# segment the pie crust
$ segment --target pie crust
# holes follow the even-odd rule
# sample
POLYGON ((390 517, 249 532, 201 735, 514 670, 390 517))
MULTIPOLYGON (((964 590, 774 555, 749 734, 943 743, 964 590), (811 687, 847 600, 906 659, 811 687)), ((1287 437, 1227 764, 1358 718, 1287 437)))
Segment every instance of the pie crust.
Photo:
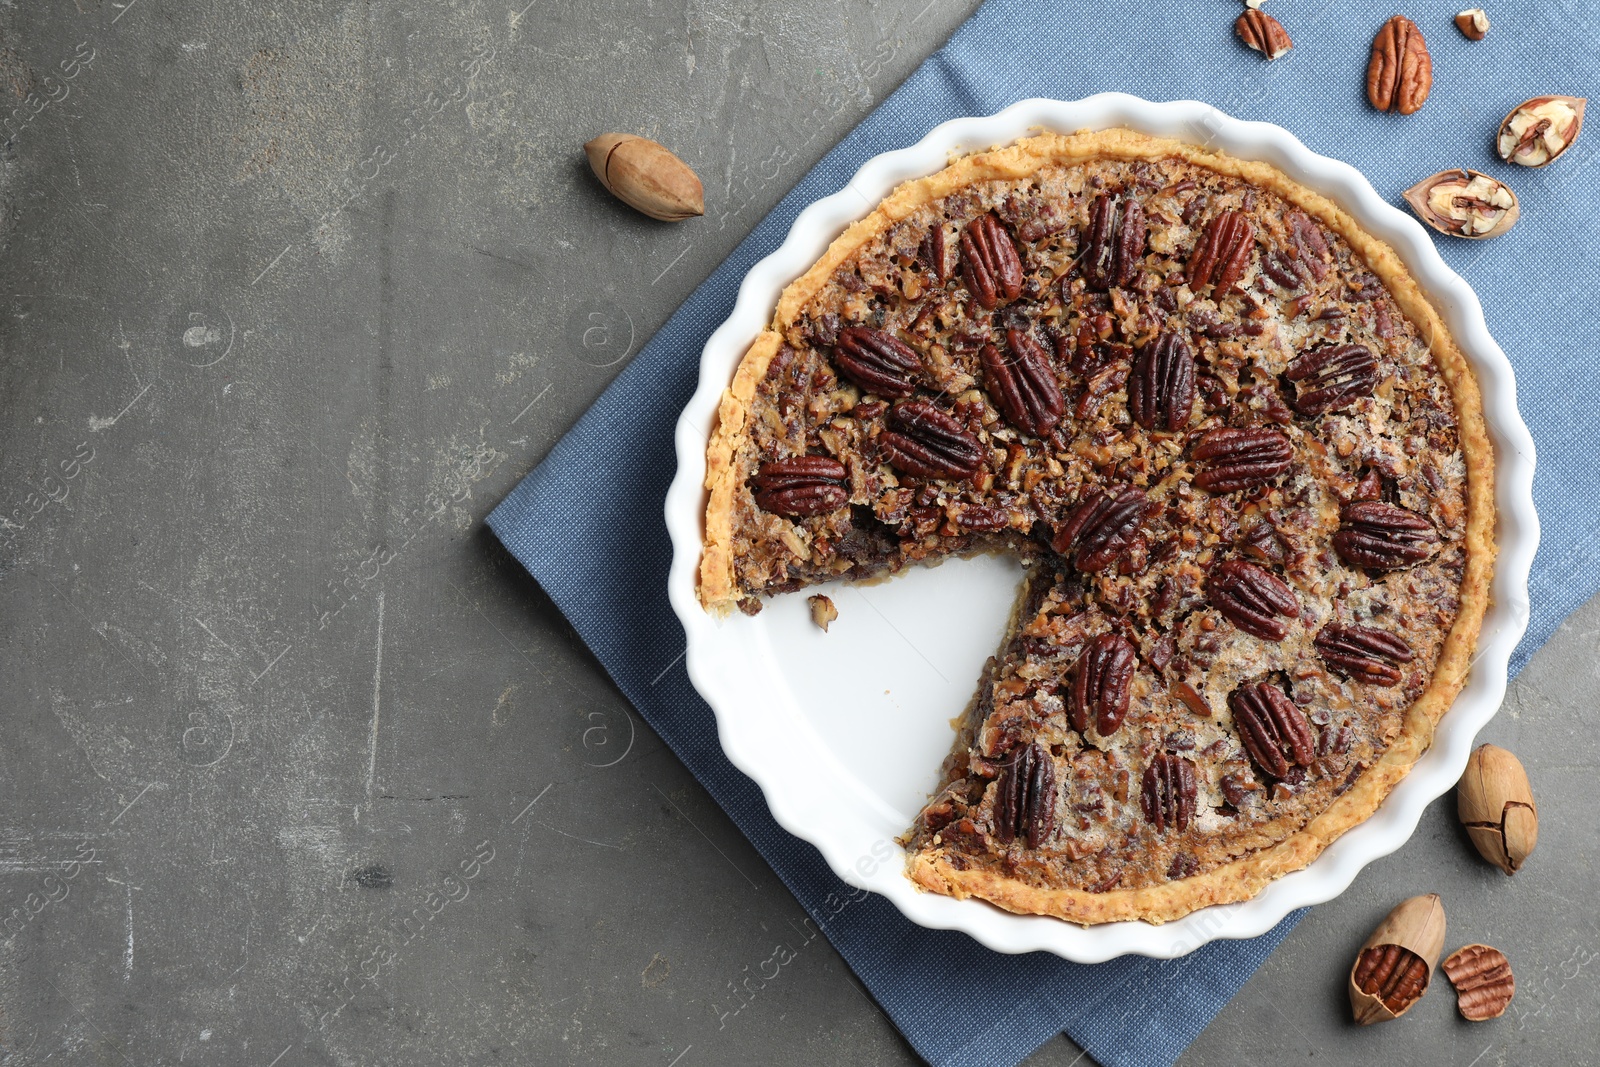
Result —
MULTIPOLYGON (((1411 496, 1432 502, 1426 518, 1444 531, 1436 559, 1417 566, 1430 568, 1419 598, 1448 578, 1455 596, 1452 620, 1447 596, 1438 602, 1436 635, 1420 625, 1419 670, 1398 687, 1364 686, 1316 664, 1312 690, 1356 704, 1357 733, 1369 726, 1360 714, 1378 722, 1358 743, 1372 742, 1371 762, 1354 763, 1337 792, 1316 793, 1317 808, 1300 807, 1299 781, 1283 786, 1280 778, 1251 766, 1270 796, 1289 789, 1283 810, 1299 818, 1261 817, 1235 835, 1241 844, 1235 857, 1211 849, 1193 874, 1173 866, 1163 875, 1140 867, 1152 844, 1191 841, 1198 832, 1184 828, 1171 837, 1130 830, 1098 856, 1100 861, 1141 869, 1128 886, 1112 878, 1095 885, 1073 884, 1073 862, 1024 845, 1020 823, 1015 841, 996 842, 1000 787, 1007 773, 984 715, 993 710, 993 687, 1007 665, 988 671, 945 770, 944 786, 958 791, 970 782, 966 803, 951 822, 936 825, 929 813, 938 807, 939 796, 908 834, 907 875, 922 888, 960 898, 977 897, 1014 912, 1049 915, 1084 924, 1133 919, 1164 923, 1207 905, 1250 899, 1276 878, 1305 866, 1344 831, 1368 818, 1427 748, 1435 726, 1463 685, 1487 601, 1494 555, 1493 454, 1483 422, 1478 385, 1466 361, 1439 316, 1396 255, 1329 199, 1296 183, 1267 163, 1237 159, 1196 145, 1116 129, 1067 135, 1046 134, 954 161, 941 172, 898 186, 870 215, 849 227, 816 263, 781 294, 772 324, 749 348, 719 406, 717 422, 707 450, 708 506, 699 581, 700 600, 709 611, 758 610, 759 596, 814 584, 833 577, 862 578, 955 553, 1010 551, 1032 564, 1031 593, 1020 606, 1013 636, 1033 618, 1043 589, 1071 599, 1085 582, 1093 583, 1017 527, 927 539, 935 546, 919 553, 876 545, 870 562, 838 556, 805 562, 813 555, 785 519, 752 529, 753 483, 761 458, 752 451, 763 402, 757 396, 788 343, 807 327, 806 313, 823 297, 838 300, 837 273, 920 211, 991 183, 1015 183, 1077 167, 1091 180, 1099 167, 1125 175, 1129 168, 1181 168, 1220 176, 1227 189, 1253 189, 1307 216, 1344 245, 1332 262, 1336 271, 1363 268, 1381 284, 1386 304, 1403 316, 1403 339, 1432 364, 1406 364, 1419 411, 1425 410, 1429 375, 1443 383, 1454 424, 1439 431, 1456 449, 1440 448, 1438 470, 1428 476, 1440 486, 1411 496), (751 543, 791 546, 788 572, 762 575, 749 561, 751 543), (1396 691, 1412 699, 1404 707, 1393 705, 1396 691)), ((1138 767, 1162 743, 1145 738, 1137 755, 1113 728, 1107 736, 1084 731, 1079 756, 1096 749, 1129 755, 1124 769, 1133 781, 1111 807, 1133 811, 1131 824, 1139 824, 1138 767)), ((1325 625, 1361 598, 1363 589, 1380 587, 1377 572, 1364 571, 1371 583, 1358 577, 1338 589, 1312 582, 1322 593, 1301 595, 1308 627, 1313 614, 1325 625)), ((1260 278, 1255 252, 1240 285, 1246 307, 1271 306, 1273 328, 1290 317, 1283 312, 1284 295, 1260 278)), ((1166 726, 1173 724, 1172 703, 1155 688, 1170 673, 1164 665, 1142 684, 1135 702, 1166 726)), ((1308 567, 1322 579, 1341 566, 1324 544, 1308 567)), ((1297 464, 1315 443, 1304 430, 1285 427, 1295 441, 1297 464)), ((1062 821, 1073 817, 1064 798, 1050 828, 1057 838, 1072 835, 1062 821)), ((1315 659, 1309 632, 1289 642, 1311 664, 1315 659)), ((1237 390, 1233 384, 1231 403, 1253 392, 1258 407, 1271 388, 1237 390)), ((1200 731, 1227 728, 1217 707, 1215 719, 1195 722, 1200 731)), ((1320 758, 1304 778, 1307 797, 1324 765, 1320 758)), ((1214 780, 1199 788, 1198 804, 1217 799, 1214 780)), ((1140 668, 1149 675, 1148 646, 1140 644, 1140 668)), ((1293 664, 1279 659, 1276 677, 1287 678, 1293 664)), ((1202 606, 1195 615, 1218 619, 1214 607, 1202 606)), ((1172 462, 1192 472, 1194 461, 1175 457, 1172 462)), ((1219 555, 1239 548, 1238 542, 1216 546, 1219 555)), ((1213 836, 1225 845, 1231 837, 1225 828, 1213 836)), ((959 290, 964 281, 957 270, 949 283, 959 290)), ((1331 721, 1316 723, 1324 735, 1335 728, 1331 721)), ((1069 428, 1075 416, 1070 404, 1062 428, 1069 428)), ((1079 268, 1074 261, 1060 274, 1070 277, 1079 268)), ((1270 426, 1251 411, 1246 421, 1270 426)), ((1178 259, 1188 259, 1188 248, 1172 251, 1178 259)), ((1284 681, 1285 690, 1298 690, 1298 682, 1284 681)), ((1229 754, 1236 763, 1245 757, 1236 750, 1229 754)), ((992 397, 987 417, 994 422, 992 397)))

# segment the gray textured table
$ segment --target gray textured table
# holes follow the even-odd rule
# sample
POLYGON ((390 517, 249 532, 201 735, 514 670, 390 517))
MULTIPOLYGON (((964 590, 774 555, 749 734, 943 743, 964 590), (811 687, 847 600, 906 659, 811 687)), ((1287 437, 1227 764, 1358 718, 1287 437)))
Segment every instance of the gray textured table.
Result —
MULTIPOLYGON (((419 4, 76 2, 0 7, 0 353, 0 922, 0 1063, 621 1063, 895 1063, 915 1056, 821 939, 735 1017, 730 990, 802 912, 730 823, 621 699, 539 590, 485 532, 480 520, 770 205, 970 12, 972 0, 762 4, 724 0, 419 4), (706 179, 708 217, 674 227, 652 224, 607 199, 588 175, 578 146, 610 128, 653 135, 676 148, 706 179)), ((1472 857, 1447 801, 1434 806, 1412 843, 1307 919, 1184 1058, 1192 1066, 1388 1059, 1422 1065, 1596 1063, 1600 952, 1588 881, 1596 865, 1594 683, 1600 604, 1590 604, 1532 663, 1486 736, 1524 755, 1543 803, 1543 842, 1530 868, 1512 882, 1472 857), (1359 1033, 1348 1023, 1341 978, 1355 944, 1397 898, 1431 889, 1446 894, 1452 945, 1484 939, 1511 953, 1521 989, 1511 1016, 1484 1026, 1462 1024, 1442 991, 1400 1023, 1359 1033)), ((1032 1062, 1070 1065, 1084 1057, 1063 1038, 1032 1062)))

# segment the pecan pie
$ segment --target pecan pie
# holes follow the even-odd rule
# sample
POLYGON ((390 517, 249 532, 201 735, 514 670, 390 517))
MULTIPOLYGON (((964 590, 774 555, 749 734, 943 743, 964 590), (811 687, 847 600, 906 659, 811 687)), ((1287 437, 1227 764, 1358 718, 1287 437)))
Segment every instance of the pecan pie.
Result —
POLYGON ((1332 203, 1269 166, 1123 130, 1037 137, 968 158, 896 190, 782 295, 773 323, 742 359, 708 449, 709 504, 699 592, 707 609, 758 611, 762 597, 836 579, 866 579, 956 554, 1015 554, 1027 574, 1007 637, 984 673, 935 793, 905 837, 909 877, 928 890, 1084 923, 1173 919, 1207 904, 1248 899, 1369 815, 1420 756, 1463 681, 1482 617, 1493 558, 1492 460, 1475 379, 1441 319, 1393 253, 1332 203))

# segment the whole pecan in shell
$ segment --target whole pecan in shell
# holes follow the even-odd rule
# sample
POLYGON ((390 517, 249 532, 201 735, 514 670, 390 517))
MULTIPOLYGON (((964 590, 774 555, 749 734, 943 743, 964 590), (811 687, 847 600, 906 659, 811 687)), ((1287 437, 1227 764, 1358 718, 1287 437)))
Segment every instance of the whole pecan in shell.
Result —
POLYGON ((1083 273, 1088 288, 1096 290, 1130 286, 1137 274, 1138 267, 1144 256, 1148 229, 1142 204, 1132 197, 1115 198, 1103 193, 1096 197, 1091 206, 1083 273))
POLYGON ((1388 631, 1364 625, 1330 623, 1321 630, 1313 643, 1327 664, 1351 677, 1371 685, 1390 687, 1400 684, 1403 676, 1398 665, 1414 660, 1414 652, 1403 639, 1388 631))
POLYGON ((818 455, 807 455, 762 463, 755 480, 756 488, 754 498, 757 505, 768 512, 794 517, 807 517, 832 512, 845 504, 849 496, 842 484, 847 476, 846 468, 834 458, 818 455))
POLYGON ((1237 36, 1250 48, 1261 53, 1267 60, 1275 60, 1292 49, 1292 41, 1283 26, 1275 18, 1258 8, 1253 8, 1246 11, 1236 20, 1235 29, 1237 36))
POLYGON ((915 350, 888 332, 864 326, 851 326, 839 330, 834 351, 834 361, 845 376, 866 391, 882 396, 897 398, 909 397, 914 390, 914 376, 922 370, 921 358, 915 350))
POLYGON ((1357 501, 1344 506, 1341 511, 1341 528, 1332 537, 1333 546, 1340 557, 1352 566, 1378 570, 1395 570, 1415 564, 1429 557, 1438 541, 1437 531, 1428 519, 1402 507, 1378 501, 1357 501))
POLYGON ((1380 111, 1393 110, 1408 116, 1420 109, 1428 97, 1432 82, 1431 57, 1420 29, 1409 19, 1402 15, 1395 15, 1380 29, 1373 42, 1367 75, 1367 90, 1369 101, 1380 111))
POLYGON ((1050 358, 1028 328, 1011 327, 1007 331, 1009 356, 990 343, 979 351, 989 389, 1009 422, 1018 429, 1036 437, 1044 437, 1061 422, 1065 409, 1065 401, 1050 358))
POLYGON ((1260 682, 1242 686, 1229 695, 1229 701, 1237 731, 1246 750, 1264 772, 1275 778, 1283 778, 1292 766, 1307 767, 1315 760, 1315 744, 1308 719, 1298 706, 1275 684, 1260 682))
POLYGON ((1131 684, 1136 662, 1136 651, 1132 643, 1120 635, 1108 633, 1093 638, 1078 661, 1069 704, 1069 721, 1078 732, 1087 732, 1091 719, 1101 736, 1109 736, 1118 730, 1128 710, 1131 684))
POLYGON ((1379 382, 1378 363, 1368 348, 1358 344, 1336 344, 1321 346, 1308 350, 1289 363, 1284 373, 1285 378, 1296 384, 1296 394, 1292 404, 1296 412, 1306 417, 1316 417, 1347 406, 1357 400, 1371 395, 1379 382))
POLYGON ((1021 835, 1029 848, 1038 848, 1051 834, 1055 823, 1056 778, 1054 762, 1047 750, 1037 742, 1016 748, 1003 766, 995 808, 996 837, 1007 844, 1021 835))
POLYGON ((949 413, 927 399, 911 399, 896 405, 889 414, 888 423, 892 427, 877 438, 891 465, 907 473, 930 478, 955 479, 970 477, 982 466, 985 456, 981 442, 949 413))
POLYGON ((1228 559, 1215 566, 1208 577, 1206 592, 1211 603, 1238 628, 1263 640, 1282 641, 1289 631, 1288 619, 1299 617, 1300 609, 1292 590, 1272 573, 1253 563, 1240 559, 1228 559))
POLYGON ((1108 491, 1097 487, 1086 492, 1064 522, 1056 528, 1051 547, 1062 556, 1069 556, 1078 571, 1093 572, 1105 569, 1126 551, 1144 519, 1147 502, 1146 492, 1132 486, 1108 491))
POLYGON ((1017 299, 1021 294, 1023 279, 1022 267, 1015 244, 999 219, 991 213, 975 217, 964 229, 960 240, 963 278, 969 291, 982 309, 991 310, 1003 299, 1009 301, 1017 299))
POLYGON ((1213 286, 1213 296, 1219 298, 1235 286, 1248 267, 1254 244, 1254 225, 1242 211, 1229 209, 1220 213, 1208 222, 1187 266, 1188 285, 1195 292, 1208 285, 1213 286))
POLYGON ((1208 432, 1202 436, 1192 456, 1208 466, 1195 476, 1195 484, 1211 493, 1224 494, 1263 485, 1291 468, 1293 457, 1293 449, 1288 437, 1273 429, 1223 427, 1208 432))
POLYGON ((1141 806, 1145 818, 1154 826, 1157 833, 1164 833, 1169 826, 1180 833, 1186 829, 1194 813, 1197 794, 1197 785, 1193 764, 1189 760, 1171 753, 1159 753, 1153 757, 1142 775, 1141 806))
POLYGON ((1136 422, 1147 430, 1175 432, 1187 424, 1192 412, 1196 392, 1194 355, 1184 336, 1172 331, 1164 331, 1137 351, 1129 381, 1129 408, 1136 422))

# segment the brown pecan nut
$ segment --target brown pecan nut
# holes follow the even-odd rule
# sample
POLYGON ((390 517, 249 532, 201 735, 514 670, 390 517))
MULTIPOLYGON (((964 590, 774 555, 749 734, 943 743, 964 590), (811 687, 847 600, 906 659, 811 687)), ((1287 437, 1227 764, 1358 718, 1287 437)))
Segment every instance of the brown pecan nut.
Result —
POLYGON ((1264 682, 1243 685, 1230 694, 1229 701, 1237 731, 1246 750, 1265 773, 1275 778, 1283 778, 1292 767, 1308 767, 1315 758, 1315 743, 1307 717, 1279 686, 1264 682))
POLYGON ((1194 813, 1197 794, 1197 784, 1192 761, 1170 753, 1159 753, 1153 757, 1143 773, 1141 793, 1141 807, 1146 820, 1153 825, 1157 833, 1164 833, 1169 826, 1180 833, 1186 829, 1194 813))
POLYGON ((1403 680, 1399 665, 1414 660, 1414 652, 1403 639, 1388 631, 1364 625, 1330 623, 1315 637, 1315 647, 1328 665, 1350 677, 1372 685, 1387 687, 1398 685, 1403 680))
POLYGON ((995 808, 996 836, 1003 842, 1010 842, 1021 835, 1029 848, 1037 848, 1048 839, 1054 827, 1056 800, 1056 776, 1054 763, 1048 751, 1036 741, 1015 750, 1003 766, 995 808))
POLYGON ((1087 572, 1100 571, 1111 565, 1128 549, 1145 517, 1147 499, 1144 491, 1134 487, 1106 490, 1096 487, 1086 492, 1064 522, 1055 529, 1051 547, 1062 556, 1070 556, 1076 570, 1087 572))
POLYGON ((981 442, 949 413, 927 399, 911 399, 898 404, 891 410, 888 420, 890 427, 877 438, 891 465, 907 473, 930 478, 957 479, 970 477, 982 466, 985 455, 981 442))
POLYGON ((1395 943, 1370 946, 1361 952, 1355 968, 1354 984, 1362 992, 1381 1001, 1394 1016, 1402 1013, 1425 992, 1430 974, 1428 962, 1414 952, 1395 943))
POLYGON ((1409 566, 1428 558, 1438 541, 1438 535, 1432 523, 1426 518, 1402 507, 1378 501, 1357 501, 1344 506, 1341 511, 1341 528, 1332 537, 1333 546, 1340 557, 1351 566, 1380 570, 1392 570, 1409 566))
POLYGON ((1293 457, 1293 448, 1288 438, 1279 431, 1257 427, 1246 428, 1222 427, 1208 432, 1202 436, 1192 455, 1207 466, 1195 476, 1195 484, 1211 493, 1224 494, 1263 485, 1291 468, 1293 457))
POLYGON ((968 289, 982 309, 992 309, 1003 299, 1009 301, 1017 299, 1021 294, 1023 279, 1022 267, 1015 244, 999 219, 991 213, 974 218, 964 229, 960 240, 963 278, 968 289))
POLYGON ((1300 609, 1294 594, 1286 584, 1264 568, 1242 559, 1228 559, 1215 566, 1208 577, 1206 592, 1211 603, 1240 629, 1263 640, 1281 641, 1288 635, 1289 625, 1286 620, 1299 617, 1300 609))
POLYGON ((868 392, 887 397, 900 398, 910 396, 914 390, 914 376, 922 370, 922 362, 917 352, 890 333, 869 327, 853 326, 839 330, 833 358, 840 371, 850 380, 868 392))
POLYGON ((1175 432, 1187 424, 1191 416, 1196 392, 1194 355, 1187 340, 1178 332, 1164 331, 1139 349, 1135 358, 1129 382, 1129 408, 1134 420, 1147 430, 1175 432))
POLYGON ((1508 959, 1500 950, 1481 944, 1470 944, 1458 950, 1443 961, 1441 968, 1457 991, 1458 1009, 1463 1017, 1472 1021, 1483 1021, 1502 1016, 1515 994, 1515 982, 1508 959))
POLYGON ((1070 722, 1080 732, 1087 732, 1091 720, 1102 737, 1117 732, 1128 710, 1131 684, 1136 660, 1136 649, 1125 637, 1108 633, 1094 637, 1078 661, 1068 709, 1070 722))
POLYGON ((1126 288, 1132 284, 1145 253, 1147 234, 1147 224, 1141 202, 1131 197, 1114 198, 1108 194, 1099 194, 1092 203, 1084 257, 1083 276, 1089 289, 1104 290, 1114 287, 1126 288))
POLYGON ((941 286, 949 280, 950 272, 946 251, 946 236, 943 223, 939 223, 930 227, 919 246, 917 258, 933 275, 941 286))
POLYGON ((842 484, 847 476, 846 468, 834 458, 818 455, 807 455, 762 463, 755 480, 754 502, 765 511, 792 517, 807 517, 831 512, 846 504, 848 495, 842 484))
POLYGON ((1397 111, 1403 115, 1410 115, 1420 109, 1428 97, 1432 82, 1431 58, 1421 31, 1414 22, 1402 15, 1395 15, 1380 29, 1373 42, 1367 76, 1367 90, 1369 101, 1380 111, 1397 111))
POLYGON ((1007 330, 1009 356, 990 343, 981 349, 980 358, 989 388, 1008 421, 1019 430, 1036 437, 1043 437, 1058 425, 1065 412, 1065 401, 1050 357, 1028 329, 1014 327, 1007 330))
POLYGON ((1289 363, 1283 376, 1297 387, 1292 406, 1301 416, 1316 417, 1347 406, 1357 400, 1371 395, 1379 382, 1378 364, 1369 349, 1360 344, 1329 344, 1308 350, 1289 363))
POLYGON ((1248 268, 1254 244, 1254 226, 1241 210, 1227 210, 1210 219, 1187 265, 1188 285, 1196 292, 1208 285, 1213 286, 1213 296, 1219 298, 1234 287, 1248 268))
POLYGON ((1235 22, 1236 35, 1250 48, 1261 53, 1268 60, 1274 60, 1287 53, 1292 47, 1292 41, 1283 26, 1273 17, 1258 8, 1247 9, 1235 22))

